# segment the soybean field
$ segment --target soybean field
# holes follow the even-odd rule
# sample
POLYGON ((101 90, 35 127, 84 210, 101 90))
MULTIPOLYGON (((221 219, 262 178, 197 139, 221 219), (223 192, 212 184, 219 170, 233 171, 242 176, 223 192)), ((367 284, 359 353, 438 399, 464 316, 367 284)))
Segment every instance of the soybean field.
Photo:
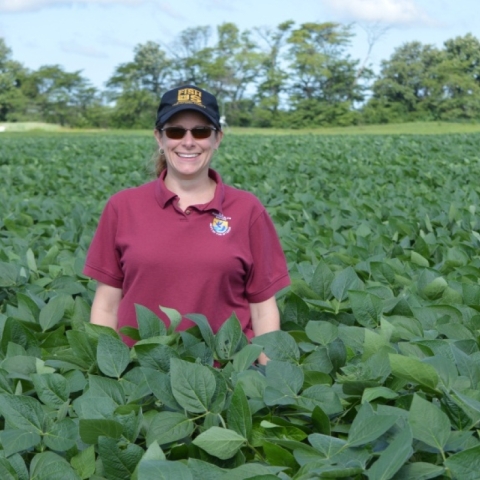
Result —
POLYGON ((3 134, 0 143, 0 473, 1 479, 137 479, 228 480, 259 479, 305 480, 327 478, 382 480, 480 479, 480 189, 480 134, 331 136, 306 135, 227 135, 212 162, 226 183, 255 193, 267 208, 277 228, 288 262, 293 285, 278 295, 283 330, 255 337, 249 345, 233 315, 215 335, 203 316, 190 312, 197 326, 184 333, 174 331, 181 315, 160 305, 172 321, 168 328, 149 309, 137 307, 138 328, 126 332, 138 341, 130 350, 110 328, 88 324, 95 283, 81 274, 85 255, 105 202, 111 193, 152 180, 150 159, 155 149, 154 136, 137 133, 3 134), (266 367, 252 364, 262 350, 271 358, 266 367))

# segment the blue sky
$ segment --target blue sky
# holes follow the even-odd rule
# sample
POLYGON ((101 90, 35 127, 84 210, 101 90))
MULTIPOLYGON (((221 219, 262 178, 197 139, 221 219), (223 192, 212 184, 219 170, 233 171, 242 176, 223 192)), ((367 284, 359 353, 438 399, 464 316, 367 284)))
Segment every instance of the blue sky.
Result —
POLYGON ((151 40, 168 47, 185 28, 209 25, 213 28, 225 22, 233 22, 242 30, 265 26, 272 28, 287 20, 294 20, 297 25, 311 21, 321 22, 330 21, 353 24, 355 33, 350 51, 353 57, 363 61, 367 54, 368 46, 366 31, 385 31, 373 48, 369 62, 376 68, 381 59, 386 59, 403 43, 415 40, 441 47, 445 40, 470 33, 480 38, 479 0, 175 0, 0 0, 0 34, 13 52, 13 58, 28 68, 35 69, 42 65, 60 64, 68 71, 79 71, 100 89, 119 64, 132 60, 135 45, 151 40))

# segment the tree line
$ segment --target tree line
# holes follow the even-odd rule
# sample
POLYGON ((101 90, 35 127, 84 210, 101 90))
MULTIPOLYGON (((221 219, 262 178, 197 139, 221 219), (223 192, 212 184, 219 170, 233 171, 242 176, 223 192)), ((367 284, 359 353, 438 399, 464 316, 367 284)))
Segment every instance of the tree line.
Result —
POLYGON ((240 126, 290 128, 429 120, 480 121, 480 41, 470 33, 445 41, 442 48, 418 42, 407 42, 395 49, 390 58, 382 61, 377 75, 368 65, 368 57, 362 61, 351 57, 347 52, 354 36, 351 26, 332 22, 296 24, 287 20, 274 28, 262 27, 242 31, 233 23, 224 23, 214 29, 208 26, 187 28, 168 46, 149 41, 134 48, 132 60, 117 66, 102 90, 94 87, 81 71, 67 72, 61 65, 45 65, 36 70, 30 70, 14 59, 5 41, 0 37, 0 121, 40 121, 75 127, 128 128, 152 128, 155 110, 162 93, 173 86, 190 83, 210 90, 220 101, 221 112, 230 126, 240 126))

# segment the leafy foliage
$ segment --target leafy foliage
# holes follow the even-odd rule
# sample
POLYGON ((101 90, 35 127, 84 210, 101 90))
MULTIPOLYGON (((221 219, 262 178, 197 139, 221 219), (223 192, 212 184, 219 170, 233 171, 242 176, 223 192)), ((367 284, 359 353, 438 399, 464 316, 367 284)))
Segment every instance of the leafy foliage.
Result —
MULTIPOLYGON (((141 169, 155 143, 148 137, 108 135, 37 136, 5 136, 0 147, 1 202, 0 229, 0 470, 2 478, 79 479, 223 479, 274 478, 302 480, 319 478, 376 479, 478 478, 480 403, 480 354, 477 335, 480 328, 479 189, 473 173, 478 169, 480 136, 410 137, 227 137, 215 162, 227 183, 254 191, 266 205, 277 225, 289 263, 293 286, 279 296, 283 330, 256 337, 248 344, 233 315, 215 335, 203 316, 190 312, 196 326, 185 333, 158 324, 156 313, 137 305, 138 328, 126 332, 139 341, 129 350, 113 330, 88 323, 94 283, 81 275, 84 255, 105 200, 110 193, 147 180, 141 169), (253 363, 262 350, 272 359, 264 368, 253 363)), ((180 313, 159 306, 176 325, 180 313)))

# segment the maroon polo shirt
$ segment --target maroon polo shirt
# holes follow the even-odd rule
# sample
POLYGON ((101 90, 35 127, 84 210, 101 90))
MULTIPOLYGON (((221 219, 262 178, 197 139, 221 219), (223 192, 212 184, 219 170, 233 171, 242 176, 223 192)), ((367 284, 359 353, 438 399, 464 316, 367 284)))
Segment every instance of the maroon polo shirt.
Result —
MULTIPOLYGON (((156 313, 168 325, 170 320, 160 311, 159 306, 176 309, 183 315, 196 312, 205 315, 215 333, 234 311, 249 339, 253 336, 249 304, 265 301, 290 283, 286 262, 274 225, 264 207, 253 194, 223 184, 220 175, 211 169, 208 174, 217 182, 214 198, 207 204, 193 205, 182 211, 178 206, 178 197, 166 188, 164 181, 165 172, 156 180, 135 188, 124 190, 112 196, 107 202, 87 255, 84 274, 110 286, 122 289, 123 293, 118 312, 118 328, 125 326, 137 327, 135 304, 143 305, 156 313)), ((194 324, 184 317, 178 329, 183 330, 194 324)), ((128 345, 135 343, 130 339, 123 338, 128 345)))

